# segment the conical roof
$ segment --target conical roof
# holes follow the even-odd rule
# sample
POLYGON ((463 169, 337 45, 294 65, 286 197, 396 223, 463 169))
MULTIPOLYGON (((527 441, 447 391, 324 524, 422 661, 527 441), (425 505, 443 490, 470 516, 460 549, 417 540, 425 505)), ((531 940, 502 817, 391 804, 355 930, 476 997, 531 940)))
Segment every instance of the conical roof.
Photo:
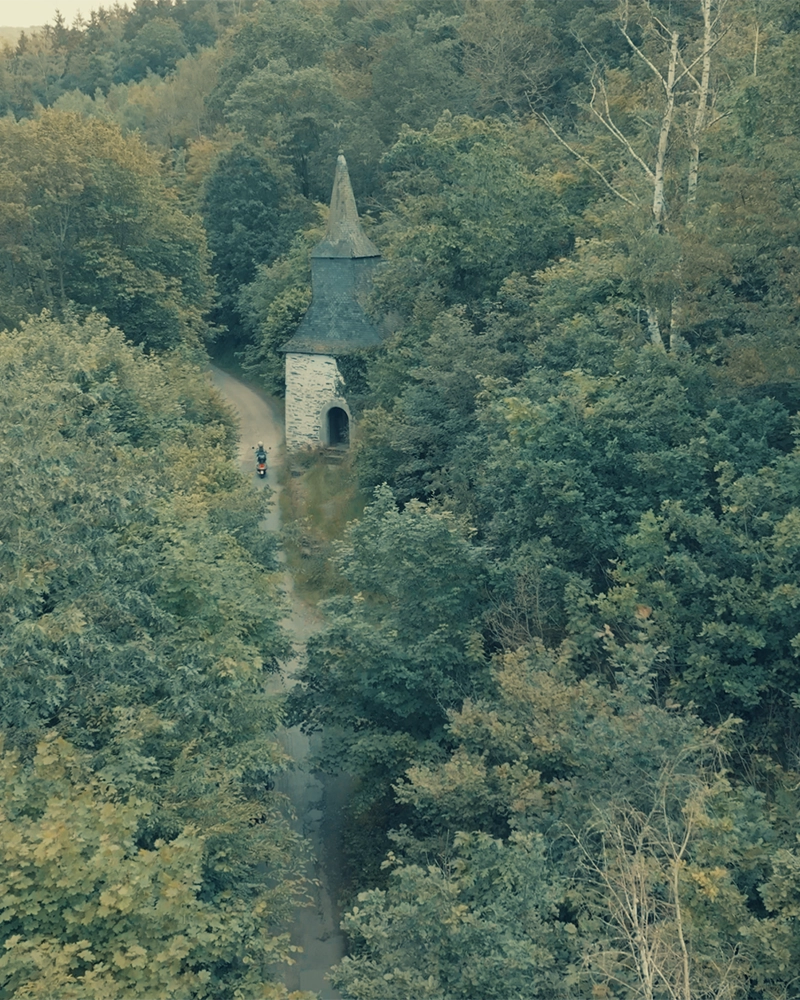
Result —
POLYGON ((359 218, 346 161, 341 151, 338 156, 331 198, 327 230, 324 238, 311 253, 312 258, 351 258, 380 257, 380 252, 363 232, 359 218))

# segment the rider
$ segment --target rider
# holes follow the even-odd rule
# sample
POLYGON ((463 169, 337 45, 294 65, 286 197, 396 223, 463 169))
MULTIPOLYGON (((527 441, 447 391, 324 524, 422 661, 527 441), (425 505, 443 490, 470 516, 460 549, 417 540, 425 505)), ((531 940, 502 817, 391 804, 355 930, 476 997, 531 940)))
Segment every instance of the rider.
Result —
POLYGON ((264 446, 262 441, 258 441, 256 448, 256 456, 257 462, 266 462, 267 456, 264 446))

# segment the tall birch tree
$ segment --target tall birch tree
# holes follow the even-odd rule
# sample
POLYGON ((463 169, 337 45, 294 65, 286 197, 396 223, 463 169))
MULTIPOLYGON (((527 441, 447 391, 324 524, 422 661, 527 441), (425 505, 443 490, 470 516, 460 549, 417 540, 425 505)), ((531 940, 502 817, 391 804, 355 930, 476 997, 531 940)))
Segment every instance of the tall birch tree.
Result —
MULTIPOLYGON (((658 3, 621 0, 612 22, 630 50, 629 70, 610 69, 585 47, 593 66, 590 83, 591 95, 587 107, 591 120, 610 136, 621 156, 602 166, 567 138, 545 114, 537 115, 562 145, 601 180, 609 192, 633 209, 644 207, 646 196, 652 229, 656 235, 667 235, 671 222, 697 200, 703 138, 720 116, 714 115, 714 52, 730 26, 724 22, 728 0, 697 0, 686 18, 661 16, 658 3), (652 85, 641 84, 636 94, 634 80, 643 68, 652 85), (678 194, 682 185, 686 194, 678 194)), ((680 344, 680 296, 670 292, 665 299, 652 292, 646 295, 645 309, 649 340, 657 349, 666 349, 665 326, 669 329, 669 348, 674 349, 680 344)), ((676 286, 680 286, 680 260, 674 276, 676 286)))

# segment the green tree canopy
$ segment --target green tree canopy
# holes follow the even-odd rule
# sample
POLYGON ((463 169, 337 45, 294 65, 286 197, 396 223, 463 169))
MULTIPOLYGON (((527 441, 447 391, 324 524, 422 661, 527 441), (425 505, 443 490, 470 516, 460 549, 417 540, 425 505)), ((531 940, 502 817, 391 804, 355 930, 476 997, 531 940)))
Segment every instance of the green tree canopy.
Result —
POLYGON ((605 650, 614 683, 579 678, 581 654, 567 643, 555 652, 541 648, 509 654, 495 662, 497 690, 451 714, 450 728, 455 745, 445 761, 412 766, 396 790, 401 801, 412 806, 407 826, 394 833, 388 886, 360 893, 345 920, 355 948, 336 970, 336 983, 357 1000, 413 994, 441 1000, 463 1000, 478 995, 507 1000, 520 996, 574 998, 604 996, 666 998, 763 989, 784 990, 794 972, 775 963, 776 955, 796 947, 782 914, 794 912, 777 889, 777 878, 794 868, 794 857, 774 852, 775 834, 758 793, 731 785, 721 765, 732 727, 709 730, 694 717, 653 702, 648 674, 659 654, 648 641, 646 619, 640 619, 640 634, 624 648, 608 639, 605 650))
POLYGON ((132 998, 215 998, 246 994, 279 1000, 287 991, 267 980, 270 966, 290 958, 289 937, 270 934, 265 927, 272 916, 264 900, 245 903, 234 898, 220 904, 202 897, 205 835, 188 825, 167 841, 158 839, 150 848, 140 846, 140 828, 154 808, 146 801, 125 795, 92 772, 87 758, 53 732, 39 744, 31 766, 23 765, 17 752, 4 752, 0 758, 2 785, 0 813, 3 847, 0 869, 4 886, 2 909, 4 947, 0 965, 5 998, 58 997, 86 1000, 128 1000, 132 998))
POLYGON ((204 315, 212 304, 212 282, 208 272, 209 259, 204 233, 197 221, 183 212, 162 179, 158 163, 135 136, 124 137, 116 125, 49 110, 34 120, 0 122, 0 184, 3 194, 0 254, 2 261, 2 322, 9 326, 44 307, 61 314, 70 302, 102 311, 135 342, 161 349, 184 343, 198 345, 208 335, 204 315))
POLYGON ((313 208, 303 199, 292 195, 288 169, 269 146, 255 142, 239 141, 220 151, 212 168, 205 177, 201 199, 201 208, 210 247, 216 258, 220 300, 217 317, 229 330, 229 339, 240 342, 246 338, 238 300, 241 290, 253 281, 260 266, 268 266, 288 250, 295 232, 311 214, 313 208))
POLYGON ((230 415, 203 373, 181 356, 156 358, 131 345, 100 316, 58 322, 45 315, 0 338, 1 399, 4 431, 0 445, 5 478, 0 531, 4 610, 0 627, 0 702, 7 740, 27 760, 42 737, 55 732, 77 748, 100 781, 113 785, 123 802, 132 797, 150 804, 136 819, 136 847, 153 852, 158 842, 172 843, 188 825, 202 831, 199 877, 203 902, 221 909, 253 906, 278 926, 302 897, 302 852, 270 777, 289 763, 273 735, 281 717, 281 705, 267 690, 267 679, 289 647, 281 628, 282 602, 273 576, 274 542, 260 530, 267 494, 254 491, 232 460, 235 432, 230 415))
POLYGON ((123 79, 141 79, 149 73, 163 75, 174 69, 178 61, 188 53, 188 47, 180 27, 174 20, 161 17, 155 17, 144 24, 130 41, 120 69, 123 79))
POLYGON ((431 128, 418 131, 404 125, 398 139, 383 161, 392 176, 386 188, 394 197, 393 210, 385 214, 375 236, 390 263, 379 282, 382 305, 412 316, 422 297, 446 304, 454 302, 480 303, 483 298, 495 295, 504 279, 514 271, 526 273, 542 268, 553 255, 563 253, 569 245, 569 217, 553 196, 547 181, 529 170, 524 134, 508 124, 453 116, 447 111, 431 128))
POLYGON ((328 602, 329 625, 309 640, 307 667, 298 675, 301 683, 290 695, 291 716, 310 729, 323 728, 323 745, 320 757, 324 767, 338 771, 344 766, 361 780, 352 808, 361 823, 380 824, 393 810, 390 784, 417 755, 435 754, 444 737, 448 709, 484 686, 488 675, 479 631, 483 575, 481 552, 470 542, 470 528, 447 512, 412 501, 400 511, 389 488, 378 488, 361 521, 352 523, 336 561, 353 594, 328 602))

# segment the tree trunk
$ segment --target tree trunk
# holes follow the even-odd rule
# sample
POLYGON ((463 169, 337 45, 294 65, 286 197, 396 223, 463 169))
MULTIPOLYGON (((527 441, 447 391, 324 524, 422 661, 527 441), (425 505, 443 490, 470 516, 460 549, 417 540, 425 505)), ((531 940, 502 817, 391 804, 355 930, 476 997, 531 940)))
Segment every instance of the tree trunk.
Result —
POLYGON ((678 57, 678 46, 679 36, 678 32, 673 32, 671 38, 670 59, 667 79, 665 85, 667 100, 667 106, 662 120, 654 173, 654 184, 653 213, 656 226, 661 230, 666 214, 666 203, 664 191, 665 164, 671 128, 674 116, 675 98, 675 80, 678 57))
POLYGON ((681 332, 681 317, 682 309, 678 302, 674 300, 672 304, 670 323, 669 344, 670 352, 676 352, 684 342, 681 332))
POLYGON ((697 109, 690 142, 690 164, 688 177, 687 196, 688 203, 694 203, 696 198, 699 170, 700 144, 700 137, 706 122, 711 62, 711 50, 713 46, 711 11, 712 0, 700 0, 704 22, 702 68, 699 90, 697 109))
POLYGON ((682 910, 680 899, 680 885, 679 876, 680 866, 683 859, 682 856, 672 859, 671 867, 673 902, 675 913, 675 922, 679 943, 681 959, 681 994, 682 1000, 691 1000, 691 978, 689 953, 684 933, 684 926, 682 910))
POLYGON ((666 350, 660 328, 657 309, 653 306, 647 306, 647 319, 648 331, 651 343, 662 350, 666 350))

